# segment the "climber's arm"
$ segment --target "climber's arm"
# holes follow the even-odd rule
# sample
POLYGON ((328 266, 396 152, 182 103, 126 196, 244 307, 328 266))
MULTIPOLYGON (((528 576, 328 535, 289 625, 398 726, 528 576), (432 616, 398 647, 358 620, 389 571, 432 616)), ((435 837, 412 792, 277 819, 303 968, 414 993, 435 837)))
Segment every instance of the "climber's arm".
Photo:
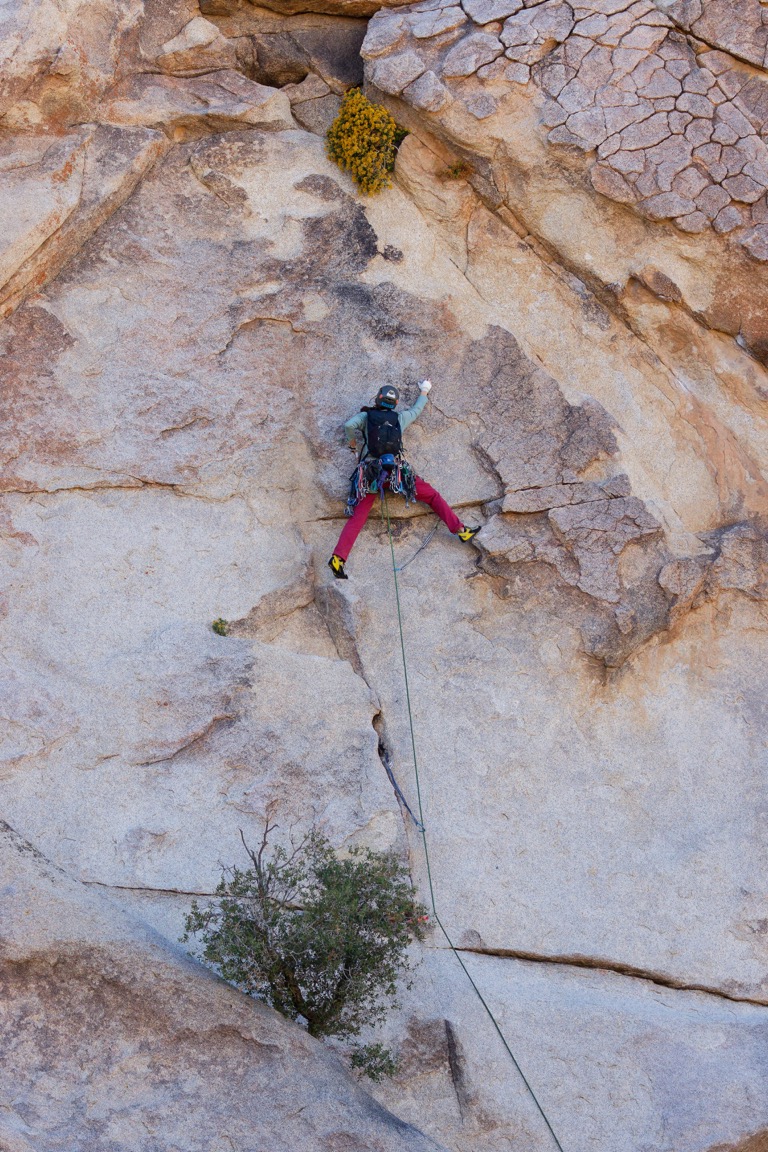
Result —
POLYGON ((364 433, 367 417, 365 412, 359 412, 345 422, 344 427, 347 445, 353 449, 359 440, 364 440, 364 433))
POLYGON ((427 395, 431 387, 431 381, 425 380, 419 385, 420 391, 420 395, 413 406, 399 413, 400 426, 403 431, 414 421, 418 418, 424 409, 427 403, 427 395))

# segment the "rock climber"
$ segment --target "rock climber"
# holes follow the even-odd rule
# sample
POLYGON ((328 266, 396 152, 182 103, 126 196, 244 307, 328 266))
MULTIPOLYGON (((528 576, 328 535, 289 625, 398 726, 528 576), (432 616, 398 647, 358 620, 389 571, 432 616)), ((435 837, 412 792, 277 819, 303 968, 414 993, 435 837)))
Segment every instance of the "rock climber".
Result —
POLYGON ((348 448, 361 453, 358 465, 352 476, 347 509, 348 520, 344 527, 328 564, 336 579, 347 579, 345 564, 355 542, 367 519, 376 497, 384 488, 404 496, 407 503, 416 500, 427 504, 462 541, 470 541, 480 530, 479 526, 471 527, 463 524, 440 494, 413 471, 402 453, 402 433, 424 410, 432 384, 428 379, 419 384, 420 395, 413 406, 398 413, 396 408, 400 398, 399 390, 391 385, 381 386, 371 406, 364 407, 347 421, 344 426, 348 448))

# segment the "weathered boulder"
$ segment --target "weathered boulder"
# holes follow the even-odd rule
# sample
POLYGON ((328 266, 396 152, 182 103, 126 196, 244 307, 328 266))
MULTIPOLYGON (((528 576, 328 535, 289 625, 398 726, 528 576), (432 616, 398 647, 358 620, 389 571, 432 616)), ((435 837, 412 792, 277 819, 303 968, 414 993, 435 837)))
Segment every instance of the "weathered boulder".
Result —
POLYGON ((129 197, 139 181, 165 149, 165 137, 158 132, 144 129, 121 129, 102 125, 58 138, 47 136, 12 137, 5 143, 0 180, 0 210, 7 225, 3 237, 4 248, 0 258, 0 315, 12 311, 27 293, 38 288, 59 271, 108 217, 129 197))
POLYGON ((301 101, 291 107, 296 120, 304 129, 324 138, 338 115, 341 105, 341 98, 333 94, 330 94, 321 98, 307 101, 301 101))
POLYGON ((758 0, 676 0, 663 4, 663 8, 673 21, 705 43, 725 50, 759 67, 765 67, 768 62, 768 23, 764 6, 758 0))
MULTIPOLYGON (((372 15, 382 7, 378 0, 269 0, 262 6, 268 9, 283 14, 290 15, 298 13, 313 12, 348 17, 368 17, 372 15)), ((385 7, 396 7, 402 4, 405 0, 385 0, 385 7)))
POLYGON ((232 40, 222 35, 218 27, 202 17, 195 17, 175 36, 161 46, 156 61, 161 70, 175 75, 190 76, 236 67, 238 62, 237 47, 232 40))
POLYGON ((161 129, 176 137, 204 135, 212 131, 231 130, 243 125, 264 129, 283 130, 293 126, 289 99, 281 91, 250 81, 239 72, 224 69, 186 80, 173 76, 139 75, 120 82, 110 92, 99 114, 105 123, 120 125, 139 125, 161 129))
POLYGON ((0 1118, 0 1143, 14 1152, 43 1152, 105 1143, 139 1150, 184 1148, 197 1152, 224 1138, 242 1146, 325 1151, 350 1146, 391 1150, 438 1149, 439 1145, 384 1110, 352 1081, 332 1054, 273 1011, 232 990, 142 925, 50 864, 35 848, 4 824, 0 828, 3 930, 0 952, 1 1014, 5 1089, 13 1087, 0 1118))
POLYGON ((142 15, 142 4, 137 0, 61 0, 11 0, 4 7, 0 23, 0 126, 7 130, 39 130, 42 125, 59 130, 91 120, 94 107, 104 90, 111 84, 131 33, 142 15))
MULTIPOLYGON (((343 17, 369 17, 383 6, 375 0, 272 0, 268 3, 255 4, 253 0, 200 0, 200 11, 207 17, 251 16, 254 8, 260 13, 265 10, 288 16, 299 14, 313 13, 343 17)), ((407 0, 385 0, 385 6, 395 7, 407 0)))

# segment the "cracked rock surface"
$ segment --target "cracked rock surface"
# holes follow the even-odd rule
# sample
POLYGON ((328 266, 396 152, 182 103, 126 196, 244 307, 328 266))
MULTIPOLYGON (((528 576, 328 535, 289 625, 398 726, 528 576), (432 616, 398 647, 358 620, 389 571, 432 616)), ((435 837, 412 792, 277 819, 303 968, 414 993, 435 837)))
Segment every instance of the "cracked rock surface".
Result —
MULTIPOLYGON (((673 219, 682 230, 695 233, 711 228, 722 234, 737 231, 738 241, 756 260, 768 260, 766 192, 768 185, 768 154, 763 138, 768 96, 765 80, 747 70, 726 53, 689 40, 679 32, 674 18, 695 33, 705 18, 693 19, 689 3, 674 4, 667 14, 650 0, 630 4, 570 3, 560 0, 478 3, 468 0, 463 8, 428 0, 402 13, 379 12, 362 51, 370 59, 369 80, 384 91, 411 99, 410 85, 427 71, 438 80, 462 82, 460 101, 481 122, 497 110, 494 94, 509 84, 530 85, 546 98, 540 105, 550 144, 574 146, 593 158, 588 170, 594 189, 613 200, 634 205, 651 220, 673 219), (466 87, 466 78, 473 77, 490 93, 483 97, 478 86, 466 87), (409 39, 418 45, 420 55, 408 46, 409 39)), ((744 4, 761 29, 763 7, 756 1, 744 4)), ((720 43, 729 42, 728 29, 741 23, 735 12, 720 33, 720 43)), ((417 107, 423 107, 420 88, 411 98, 417 107)))
MULTIPOLYGON (((425 126, 458 147, 486 181, 485 193, 494 208, 505 204, 531 231, 564 249, 551 215, 556 171, 572 186, 578 172, 596 194, 589 212, 619 241, 621 213, 609 210, 605 201, 627 206, 644 220, 664 229, 635 228, 639 236, 657 235, 660 247, 668 246, 668 223, 689 236, 691 257, 702 264, 697 286, 678 282, 667 257, 663 271, 691 311, 703 316, 708 324, 740 336, 761 357, 766 353, 764 317, 749 316, 747 284, 755 274, 749 264, 768 262, 768 79, 765 74, 766 8, 757 0, 743 0, 738 5, 689 3, 537 0, 466 0, 462 8, 449 0, 425 0, 406 9, 382 10, 372 19, 362 51, 370 86, 425 116, 425 126), (728 281, 713 264, 717 250, 726 253, 728 281), (546 181, 527 178, 532 166, 548 168, 546 181)), ((636 271, 612 251, 611 239, 599 257, 589 250, 602 245, 585 235, 586 217, 575 223, 587 243, 569 245, 568 259, 615 294, 636 271)))
MULTIPOLYGON (((384 1037, 401 1060, 395 1080, 364 1092, 331 1051, 186 960, 177 942, 192 895, 206 896, 275 803, 282 837, 317 822, 340 850, 360 843, 401 853, 422 899, 429 891, 421 839, 392 789, 385 765, 417 808, 387 530, 376 509, 348 562, 349 582, 332 582, 325 563, 341 527, 349 463, 340 425, 386 382, 412 401, 425 375, 435 382, 424 416, 407 431, 408 458, 480 534, 467 546, 441 529, 399 576, 422 795, 437 909, 566 1148, 597 1152, 758 1152, 768 1133, 768 927, 764 823, 768 621, 768 374, 761 361, 764 265, 754 244, 762 196, 742 198, 761 161, 762 6, 706 4, 489 0, 392 6, 373 15, 365 0, 255 6, 247 0, 153 0, 142 6, 18 1, 0 30, 5 52, 0 150, 2 315, 0 794, 3 920, 0 938, 4 1067, 0 1145, 17 1150, 210 1148, 225 1136, 235 1148, 332 1152, 446 1147, 454 1152, 545 1152, 548 1133, 461 969, 435 930, 384 1037), (393 187, 366 200, 327 158, 321 138, 345 90, 363 77, 366 81, 412 129, 399 151, 393 187), (751 157, 737 173, 711 173, 696 151, 716 148, 751 157), (713 135, 694 144, 689 125, 702 123, 713 135)), ((392 501, 395 559, 408 563, 433 527, 430 513, 392 501)))

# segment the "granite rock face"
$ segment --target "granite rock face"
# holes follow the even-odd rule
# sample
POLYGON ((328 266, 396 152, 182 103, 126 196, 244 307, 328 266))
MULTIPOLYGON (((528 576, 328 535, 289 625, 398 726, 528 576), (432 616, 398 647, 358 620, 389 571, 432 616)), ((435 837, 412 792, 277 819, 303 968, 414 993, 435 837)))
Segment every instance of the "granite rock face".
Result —
MULTIPOLYGON (((716 1003, 701 993, 671 989, 606 971, 591 971, 576 965, 546 966, 524 960, 483 955, 469 947, 461 957, 489 1001, 563 1147, 583 1143, 593 1148, 620 1149, 694 1147, 732 1152, 759 1152, 766 1140, 763 1123, 733 1123, 734 1110, 756 1118, 751 1102, 765 1092, 765 1010, 748 1004, 716 1003), (694 1124, 702 1135, 691 1139, 694 1124)), ((448 953, 431 954, 423 978, 434 991, 434 1007, 409 1000, 410 1026, 399 1039, 403 1074, 378 1095, 402 1117, 424 1124, 423 1096, 428 1094, 469 1146, 507 1150, 555 1147, 533 1102, 520 1083, 509 1079, 509 1057, 498 1038, 488 1033, 488 1021, 476 998, 468 996, 455 978, 458 964, 448 953), (480 1033, 486 1038, 482 1048, 470 1039, 480 1033)))
POLYGON ((13 137, 4 145, 0 179, 0 196, 5 227, 1 274, 0 311, 4 316, 13 310, 27 294, 57 272, 131 193, 143 175, 164 151, 165 139, 159 132, 141 129, 125 130, 102 124, 57 137, 13 137))
POLYGON ((197 135, 202 132, 234 129, 242 125, 264 129, 286 129, 294 126, 289 101, 284 93, 249 80, 237 71, 223 69, 189 79, 154 75, 133 77, 115 86, 100 113, 106 123, 124 126, 166 127, 184 134, 197 135))
POLYGON ((423 376, 435 381, 426 412, 407 432, 408 457, 480 534, 468 546, 441 529, 419 555, 433 517, 390 501, 433 888, 441 920, 500 1024, 564 1147, 596 1152, 756 1152, 768 1133, 768 976, 764 833, 768 568, 768 375, 757 354, 765 313, 760 254, 750 251, 747 223, 717 227, 721 212, 760 213, 736 174, 709 176, 686 132, 691 123, 753 127, 720 149, 759 154, 763 133, 733 77, 762 85, 759 7, 688 4, 495 0, 419 4, 376 13, 365 34, 366 79, 413 129, 399 150, 393 188, 366 200, 327 158, 320 137, 361 68, 365 5, 258 8, 244 0, 152 2, 138 10, 59 5, 37 43, 17 31, 43 7, 10 5, 0 195, 13 210, 2 238, 0 537, 4 670, 0 686, 0 780, 4 911, 0 941, 5 1067, 0 1143, 25 1152, 67 1147, 207 1148, 225 1135, 237 1148, 506 1151, 552 1147, 544 1124, 459 965, 435 927, 385 1037, 402 1061, 397 1079, 366 1094, 330 1051, 185 959, 177 943, 190 899, 205 897, 275 805, 283 838, 316 822, 342 851, 357 842, 402 853, 423 899, 429 890, 421 837, 390 786, 387 765, 417 810, 387 528, 376 509, 350 558, 348 583, 333 581, 325 564, 341 526, 350 462, 340 425, 387 381, 411 401, 423 376), (49 69, 76 33, 84 46, 79 72, 49 69), (620 148, 588 141, 609 110, 620 148), (665 172, 671 186, 638 195, 639 180, 665 172), (694 158, 672 174, 671 136, 694 158), (709 221, 698 233, 680 222, 698 211, 709 221), (624 172, 613 158, 633 155, 643 168, 624 172))
POLYGON ((140 20, 143 6, 136 0, 61 0, 12 0, 4 9, 0 26, 0 74, 0 122, 5 130, 58 130, 76 121, 87 122, 98 97, 112 82, 122 60, 132 31, 140 20))
POLYGON ((736 0, 726 4, 721 0, 710 0, 706 4, 700 0, 674 0, 663 5, 663 9, 677 25, 713 47, 722 48, 735 56, 761 68, 768 64, 768 23, 763 5, 752 0, 736 0))
MULTIPOLYGON (((682 230, 696 234, 710 228, 721 234, 736 232, 739 241, 755 259, 767 259, 761 248, 768 181, 768 153, 763 139, 768 98, 767 84, 726 53, 689 40, 677 30, 674 15, 692 32, 700 23, 690 18, 691 4, 673 5, 668 16, 649 0, 625 6, 586 3, 574 6, 559 0, 517 5, 474 5, 468 1, 468 9, 417 5, 406 15, 381 10, 362 52, 375 58, 368 71, 372 84, 394 93, 377 79, 386 67, 392 71, 408 57, 407 39, 391 46, 384 60, 378 47, 387 26, 398 27, 421 44, 421 73, 429 68, 439 79, 459 81, 475 76, 478 83, 455 92, 464 107, 482 121, 498 110, 494 95, 510 83, 528 85, 545 98, 538 101, 549 143, 577 148, 590 157, 589 175, 594 189, 609 198, 633 205, 651 220, 673 219, 682 230), (478 94, 481 85, 489 90, 484 103, 478 94), (482 30, 502 21, 501 30, 490 32, 482 30), (461 19, 447 19, 455 10, 461 19)), ((735 12, 721 31, 720 42, 741 24, 735 12)), ((744 3, 763 29, 761 4, 744 3)))
POLYGON ((373 19, 363 49, 370 85, 428 115, 424 127, 457 148, 477 169, 478 187, 491 207, 511 210, 526 229, 564 255, 560 201, 583 200, 567 243, 567 262, 580 275, 616 296, 631 310, 625 289, 632 276, 648 283, 633 264, 634 247, 622 254, 621 231, 625 211, 610 210, 604 201, 624 206, 664 231, 629 225, 647 259, 672 284, 677 300, 708 325, 740 337, 757 355, 766 356, 765 316, 750 303, 750 288, 765 279, 753 266, 768 261, 768 150, 768 78, 764 75, 765 8, 756 0, 737 5, 637 2, 632 4, 568 3, 561 0, 454 7, 427 0, 404 11, 380 10, 373 19), (667 222, 687 235, 688 275, 672 256, 667 222), (400 74, 417 47, 421 69, 402 88, 380 83, 381 75, 400 74), (424 103, 421 91, 425 74, 446 93, 438 104, 424 103), (467 18, 444 26, 434 16, 457 11, 467 18), (587 197, 573 188, 576 174, 598 197, 587 197))

